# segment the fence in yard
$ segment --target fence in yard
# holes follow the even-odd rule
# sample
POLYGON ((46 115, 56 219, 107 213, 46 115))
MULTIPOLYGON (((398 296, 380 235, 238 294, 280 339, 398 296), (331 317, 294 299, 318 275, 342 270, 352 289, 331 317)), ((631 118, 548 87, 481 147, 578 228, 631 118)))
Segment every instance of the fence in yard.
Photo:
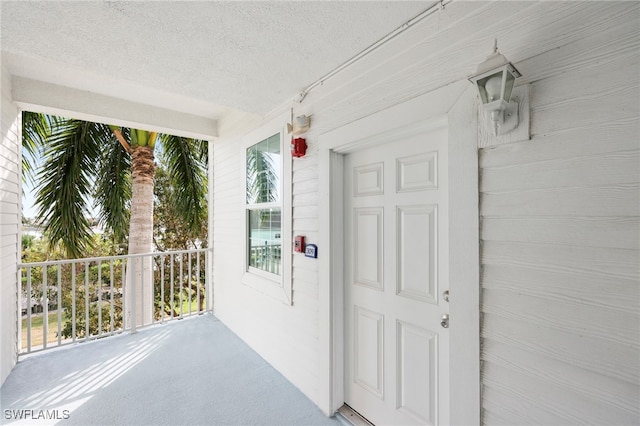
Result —
POLYGON ((196 249, 181 251, 53 261, 19 264, 18 308, 22 319, 19 323, 18 338, 21 355, 80 341, 95 339, 128 331, 134 332, 139 327, 199 314, 207 311, 207 296, 210 288, 208 268, 212 249, 196 249), (153 313, 147 312, 146 320, 140 323, 128 318, 136 318, 135 311, 146 304, 137 303, 144 297, 153 313), (147 285, 134 285, 134 280, 139 280, 147 285), (149 264, 146 269, 136 265, 149 264))

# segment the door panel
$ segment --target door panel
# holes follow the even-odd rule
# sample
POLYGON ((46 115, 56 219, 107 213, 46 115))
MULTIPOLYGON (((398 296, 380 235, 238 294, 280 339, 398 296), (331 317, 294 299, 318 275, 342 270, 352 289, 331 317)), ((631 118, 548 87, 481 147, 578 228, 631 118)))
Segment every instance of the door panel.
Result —
POLYGON ((353 251, 354 255, 354 282, 357 284, 367 286, 374 289, 383 290, 384 286, 383 281, 383 267, 384 263, 383 254, 383 208, 365 208, 354 210, 354 247, 353 251))
POLYGON ((424 421, 425 424, 435 424, 437 408, 437 395, 435 387, 437 383, 438 348, 437 335, 425 329, 397 320, 397 408, 406 411, 410 414, 424 421))
POLYGON ((447 424, 449 420, 448 353, 449 347, 448 330, 440 326, 441 315, 448 313, 448 306, 441 293, 448 289, 447 227, 448 223, 446 126, 404 139, 351 153, 345 156, 345 311, 345 402, 375 425, 447 424))
POLYGON ((355 332, 354 351, 354 379, 357 384, 370 391, 376 396, 382 399, 383 395, 383 370, 384 366, 383 359, 384 340, 383 333, 383 315, 360 307, 356 305, 354 308, 354 328, 355 332))
POLYGON ((437 248, 436 233, 436 206, 432 205, 416 206, 399 206, 396 213, 397 223, 397 268, 398 272, 397 281, 397 294, 404 297, 425 301, 431 303, 437 303, 436 296, 437 291, 436 274, 436 252, 437 248))

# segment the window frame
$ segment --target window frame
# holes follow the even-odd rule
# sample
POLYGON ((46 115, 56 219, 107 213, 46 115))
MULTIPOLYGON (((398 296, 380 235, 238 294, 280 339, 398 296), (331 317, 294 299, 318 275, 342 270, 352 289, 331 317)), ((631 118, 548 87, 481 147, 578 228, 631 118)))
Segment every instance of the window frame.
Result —
POLYGON ((292 301, 291 268, 292 257, 291 214, 291 181, 292 159, 289 148, 290 144, 286 142, 288 136, 286 126, 288 116, 284 115, 265 124, 242 138, 240 158, 242 163, 241 171, 242 193, 242 212, 240 216, 242 221, 243 236, 242 253, 242 283, 268 296, 290 305, 292 301), (280 134, 280 177, 279 188, 280 200, 276 202, 249 204, 246 196, 247 180, 247 149, 277 134, 280 134), (249 265, 249 226, 248 211, 253 210, 268 209, 271 208, 279 208, 281 221, 281 274, 279 275, 256 268, 249 265))

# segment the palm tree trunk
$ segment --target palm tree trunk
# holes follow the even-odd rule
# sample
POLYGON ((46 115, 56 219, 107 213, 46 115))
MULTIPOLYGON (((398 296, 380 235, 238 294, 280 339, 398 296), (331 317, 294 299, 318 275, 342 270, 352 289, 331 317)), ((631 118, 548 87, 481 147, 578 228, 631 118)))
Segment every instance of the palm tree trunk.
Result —
MULTIPOLYGON (((132 195, 128 254, 148 253, 152 252, 153 232, 153 212, 155 161, 153 148, 148 146, 138 146, 132 148, 132 195)), ((151 257, 133 259, 128 262, 126 294, 126 317, 128 321, 127 325, 134 327, 149 324, 153 317, 153 273, 151 257)))

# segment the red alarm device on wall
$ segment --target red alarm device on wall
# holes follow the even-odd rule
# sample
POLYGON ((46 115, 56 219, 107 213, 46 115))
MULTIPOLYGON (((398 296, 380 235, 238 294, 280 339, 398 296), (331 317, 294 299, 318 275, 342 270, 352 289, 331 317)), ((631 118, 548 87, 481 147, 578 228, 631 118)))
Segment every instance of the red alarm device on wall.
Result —
POLYGON ((304 253, 305 249, 305 237, 303 236, 296 236, 294 242, 294 251, 300 253, 304 253))
POLYGON ((306 140, 303 138, 293 138, 291 144, 291 152, 293 157, 297 157, 298 158, 304 156, 306 152, 307 147, 306 140))

